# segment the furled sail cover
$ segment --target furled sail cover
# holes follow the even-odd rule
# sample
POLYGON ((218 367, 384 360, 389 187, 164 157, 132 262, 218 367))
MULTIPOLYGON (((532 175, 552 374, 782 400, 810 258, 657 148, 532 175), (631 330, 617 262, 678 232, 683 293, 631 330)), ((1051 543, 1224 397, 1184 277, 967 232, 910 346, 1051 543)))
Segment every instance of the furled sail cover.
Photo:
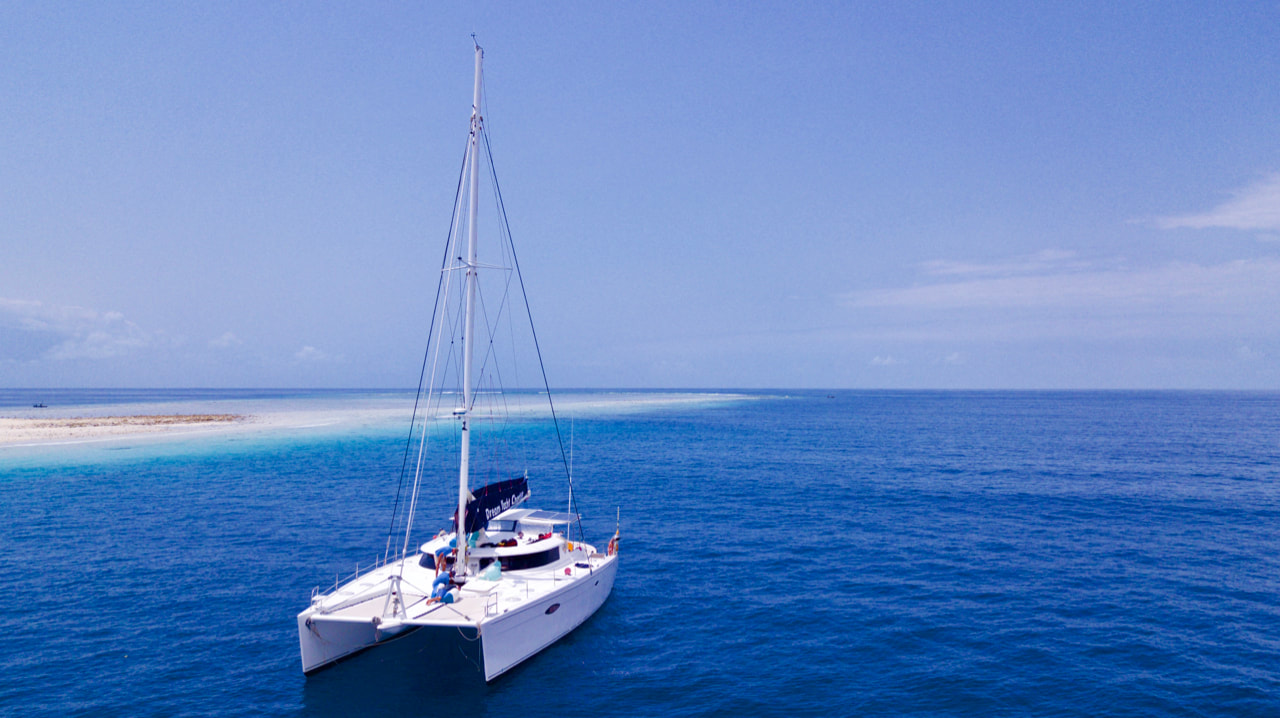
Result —
POLYGON ((488 521, 503 512, 518 505, 530 496, 527 480, 524 476, 512 479, 495 482, 473 492, 473 499, 467 503, 466 533, 473 533, 480 530, 488 521))

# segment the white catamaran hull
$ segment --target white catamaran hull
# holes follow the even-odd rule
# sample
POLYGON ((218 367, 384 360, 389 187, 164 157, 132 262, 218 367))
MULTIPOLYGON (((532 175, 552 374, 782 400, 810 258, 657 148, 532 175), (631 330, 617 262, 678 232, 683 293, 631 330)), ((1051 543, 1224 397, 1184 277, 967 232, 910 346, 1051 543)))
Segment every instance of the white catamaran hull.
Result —
POLYGON ((569 584, 536 601, 485 621, 482 625, 481 633, 485 680, 490 681, 542 650, 580 625, 593 615, 609 596, 613 585, 617 566, 617 556, 613 556, 589 576, 569 584))
MULTIPOLYGON (((423 670, 454 670, 459 651, 489 682, 563 637, 591 617, 610 595, 617 569, 617 555, 596 558, 590 571, 575 570, 576 575, 567 580, 535 579, 537 585, 551 581, 551 589, 519 589, 520 583, 510 580, 448 606, 440 604, 421 614, 413 611, 404 619, 376 619, 364 611, 351 615, 326 615, 311 608, 297 616, 303 672, 310 674, 369 649, 394 642, 401 645, 396 655, 411 653, 422 662, 423 670)), ((386 593, 370 595, 364 605, 380 608, 387 598, 386 593)), ((404 597, 412 602, 413 594, 404 597)))
POLYGON ((368 619, 358 622, 330 617, 314 617, 307 625, 307 618, 299 616, 299 632, 304 672, 309 675, 332 666, 344 660, 358 657, 368 649, 378 647, 379 651, 369 654, 370 659, 382 662, 410 657, 426 672, 443 672, 457 670, 459 653, 469 659, 470 664, 479 665, 481 660, 475 626, 443 625, 426 626, 404 625, 398 631, 383 631, 373 627, 368 619), (393 645, 400 650, 392 652, 385 650, 393 645))

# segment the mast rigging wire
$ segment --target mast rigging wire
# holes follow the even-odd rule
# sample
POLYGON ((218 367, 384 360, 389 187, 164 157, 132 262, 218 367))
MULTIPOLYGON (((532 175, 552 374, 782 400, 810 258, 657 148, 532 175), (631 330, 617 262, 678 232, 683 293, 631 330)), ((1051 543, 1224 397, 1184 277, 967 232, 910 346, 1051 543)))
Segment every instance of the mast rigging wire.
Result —
MULTIPOLYGON (((407 469, 407 461, 412 441, 425 374, 425 370, 429 359, 436 316, 439 308, 440 294, 443 288, 443 283, 438 283, 431 322, 428 326, 428 340, 424 353, 411 421, 404 451, 398 485, 384 552, 384 563, 388 560, 391 541, 395 533, 395 529, 404 481, 407 469)), ((468 151, 464 151, 454 202, 450 225, 447 237, 452 239, 457 217, 457 209, 461 196, 468 151)), ((442 273, 449 262, 448 257, 451 241, 446 240, 441 265, 442 273)), ((424 433, 426 428, 424 423, 424 433)))
MULTIPOLYGON (((498 200, 499 209, 512 254, 513 263, 525 305, 532 337, 553 421, 562 460, 569 486, 570 503, 573 508, 577 506, 572 477, 556 412, 539 344, 525 287, 500 188, 492 155, 487 129, 481 126, 481 136, 484 141, 485 151, 498 200)), ((581 523, 580 510, 573 511, 578 524, 580 541, 586 539, 581 523)))
MULTIPOLYGON (((539 343, 509 223, 492 154, 491 143, 486 125, 480 122, 479 133, 484 144, 484 153, 486 157, 497 205, 502 221, 499 229, 505 241, 499 243, 504 253, 509 249, 515 276, 520 287, 532 338, 555 431, 562 464, 568 482, 570 507, 578 526, 580 540, 585 539, 570 467, 539 343)), ((435 324, 440 308, 440 296, 445 284, 443 281, 438 283, 426 348, 424 353, 410 426, 405 446, 395 500, 387 536, 387 543, 384 552, 384 562, 389 558, 391 541, 396 531, 407 468, 407 463, 415 429, 426 375, 426 368, 430 357, 435 324)), ((464 192, 467 164, 470 152, 470 141, 464 153, 458 177, 450 224, 441 264, 441 272, 445 273, 450 269, 449 252, 454 245, 452 240, 458 224, 458 207, 464 192)), ((489 338, 488 346, 481 362, 481 375, 493 350, 494 326, 488 321, 487 314, 482 308, 486 318, 484 322, 489 338)), ((508 273, 495 321, 500 321, 509 298, 512 275, 508 273)), ((487 104, 487 96, 482 79, 482 104, 487 104)), ((428 430, 424 423, 423 434, 428 430)), ((400 552, 407 554, 407 548, 400 552)), ((437 353, 440 348, 437 341, 437 353)))

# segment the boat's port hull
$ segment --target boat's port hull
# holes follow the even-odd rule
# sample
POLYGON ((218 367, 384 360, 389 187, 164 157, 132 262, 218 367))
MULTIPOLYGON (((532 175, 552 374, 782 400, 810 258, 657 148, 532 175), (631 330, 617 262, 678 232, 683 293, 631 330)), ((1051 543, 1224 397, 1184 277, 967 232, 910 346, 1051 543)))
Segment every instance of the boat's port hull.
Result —
POLYGON ((549 594, 516 609, 485 619, 481 631, 486 682, 491 681, 569 633, 593 615, 610 595, 615 578, 618 561, 615 554, 588 575, 549 594))

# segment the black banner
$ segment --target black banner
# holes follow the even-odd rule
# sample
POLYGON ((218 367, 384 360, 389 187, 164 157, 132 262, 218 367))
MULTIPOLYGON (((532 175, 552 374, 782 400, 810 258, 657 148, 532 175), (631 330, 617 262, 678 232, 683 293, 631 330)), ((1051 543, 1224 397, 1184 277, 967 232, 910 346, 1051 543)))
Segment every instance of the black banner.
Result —
POLYGON ((505 511, 518 505, 530 496, 526 477, 517 478, 496 482, 473 492, 474 499, 467 503, 466 510, 467 517, 465 530, 468 535, 480 530, 487 522, 505 511))

